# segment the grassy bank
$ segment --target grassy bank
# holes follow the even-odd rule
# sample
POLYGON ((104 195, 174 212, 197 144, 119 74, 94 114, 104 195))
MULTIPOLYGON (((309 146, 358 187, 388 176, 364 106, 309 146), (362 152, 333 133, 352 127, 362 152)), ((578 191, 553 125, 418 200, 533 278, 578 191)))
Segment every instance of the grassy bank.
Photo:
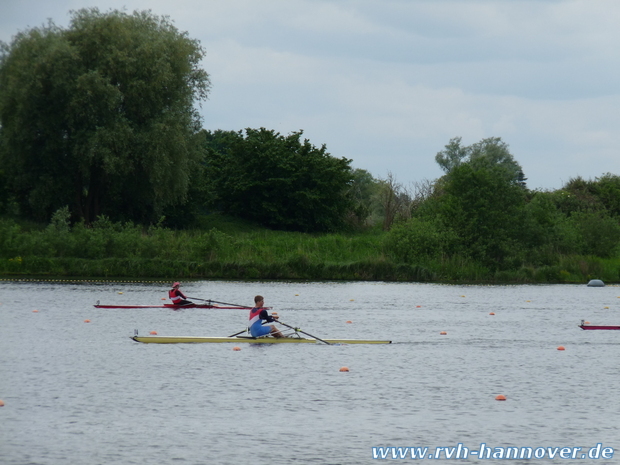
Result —
POLYGON ((620 282, 620 259, 603 259, 595 257, 558 256, 551 265, 537 267, 525 265, 510 270, 492 271, 482 265, 460 257, 427 259, 414 264, 404 264, 384 250, 385 233, 379 230, 353 234, 334 234, 316 235, 265 230, 243 222, 230 221, 214 215, 204 219, 204 230, 176 231, 158 227, 145 228, 131 224, 124 225, 101 221, 88 228, 78 224, 71 228, 61 222, 44 227, 21 226, 10 220, 0 220, 0 276, 42 276, 94 278, 193 279, 371 280, 432 282, 523 283, 585 283, 594 277, 609 283, 620 282))

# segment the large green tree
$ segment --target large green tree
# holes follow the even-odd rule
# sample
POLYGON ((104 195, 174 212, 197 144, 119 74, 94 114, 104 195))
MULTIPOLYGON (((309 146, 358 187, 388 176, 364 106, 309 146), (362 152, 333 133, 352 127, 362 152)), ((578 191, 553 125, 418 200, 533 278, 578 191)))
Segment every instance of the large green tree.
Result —
POLYGON ((446 173, 450 173, 453 169, 458 167, 465 163, 470 163, 474 169, 493 169, 497 174, 501 175, 510 181, 516 181, 525 186, 525 178, 521 167, 509 150, 508 144, 504 142, 498 137, 492 137, 484 139, 469 146, 461 146, 461 137, 455 137, 448 142, 443 151, 437 153, 435 160, 446 173))
POLYGON ((168 18, 155 16, 149 12, 124 13, 116 10, 103 13, 94 8, 74 11, 68 28, 63 29, 52 23, 17 34, 10 44, 2 44, 0 59, 0 161, 9 168, 8 186, 26 216, 47 220, 56 209, 68 204, 75 219, 84 218, 88 223, 103 213, 114 219, 150 221, 166 206, 184 202, 191 173, 201 153, 195 135, 199 129, 199 118, 193 102, 207 98, 210 83, 208 74, 198 66, 205 52, 199 43, 176 29, 168 18))
POLYGON ((352 200, 349 193, 353 178, 349 159, 332 157, 324 145, 318 149, 306 139, 301 140, 302 131, 283 136, 273 130, 248 128, 243 132, 223 131, 205 132, 206 153, 206 173, 213 205, 227 213, 255 221, 271 228, 302 231, 333 231, 342 227, 347 213, 352 209, 352 200))
POLYGON ((409 262, 423 261, 432 258, 459 256, 473 259, 493 269, 500 269, 510 266, 509 259, 520 256, 522 251, 526 214, 525 210, 526 200, 525 191, 517 182, 506 179, 504 170, 500 167, 489 168, 485 167, 476 168, 470 161, 455 165, 436 188, 440 191, 427 198, 414 212, 413 218, 396 226, 387 237, 387 249, 396 257, 409 262))
POLYGON ((484 167, 478 169, 471 163, 466 163, 454 169, 449 175, 444 186, 444 192, 441 198, 439 211, 444 224, 456 232, 466 253, 490 265, 501 265, 504 259, 517 251, 523 234, 525 199, 524 189, 515 181, 509 181, 502 175, 506 172, 499 166, 492 169, 484 167))
POLYGON ((460 138, 454 138, 435 159, 447 174, 436 182, 425 198, 414 210, 412 219, 398 226, 388 237, 387 246, 392 253, 411 262, 425 257, 455 255, 469 257, 492 268, 498 269, 509 266, 506 261, 522 254, 526 220, 526 192, 520 167, 503 142, 498 138, 485 139, 468 147, 462 147, 460 138))

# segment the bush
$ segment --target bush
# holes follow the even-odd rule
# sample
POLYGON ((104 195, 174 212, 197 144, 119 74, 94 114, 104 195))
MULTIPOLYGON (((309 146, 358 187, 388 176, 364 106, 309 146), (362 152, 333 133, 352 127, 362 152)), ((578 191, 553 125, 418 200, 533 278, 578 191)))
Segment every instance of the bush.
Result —
POLYGON ((577 231, 580 237, 580 249, 578 253, 589 255, 593 255, 604 258, 608 258, 617 254, 620 243, 620 226, 617 220, 599 212, 592 213, 584 212, 577 212, 571 216, 570 221, 575 231, 577 231))
POLYGON ((455 251, 458 247, 458 237, 455 232, 448 228, 443 227, 436 221, 413 218, 405 222, 401 223, 394 226, 387 236, 385 246, 387 251, 397 262, 412 263, 421 259, 440 257, 455 251))

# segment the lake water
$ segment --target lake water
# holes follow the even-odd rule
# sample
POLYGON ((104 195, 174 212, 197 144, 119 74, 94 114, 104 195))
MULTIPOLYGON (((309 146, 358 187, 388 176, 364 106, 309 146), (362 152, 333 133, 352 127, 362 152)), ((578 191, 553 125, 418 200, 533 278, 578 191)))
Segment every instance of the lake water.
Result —
MULTIPOLYGON (((394 340, 390 345, 328 345, 318 344, 240 345, 241 351, 232 351, 234 344, 140 344, 129 339, 137 328, 143 336, 154 330, 160 335, 226 336, 245 329, 248 312, 239 310, 95 309, 93 304, 159 304, 167 295, 168 283, 24 282, 1 281, 0 286, 0 397, 6 405, 0 408, 0 464, 123 464, 368 464, 386 461, 373 458, 373 447, 429 447, 429 454, 438 447, 456 447, 459 443, 473 452, 483 443, 490 447, 580 447, 587 452, 598 444, 618 452, 611 460, 599 459, 595 463, 620 463, 620 331, 584 331, 576 326, 583 319, 595 324, 620 324, 620 287, 589 288, 585 285, 461 286, 401 283, 188 282, 182 288, 188 296, 251 305, 254 294, 262 294, 283 321, 321 338, 365 338, 394 340), (507 401, 495 401, 496 395, 506 395, 507 401)), ((509 460, 513 463, 593 463, 579 453, 576 459, 509 460)), ((471 455, 460 463, 494 463, 471 455)))

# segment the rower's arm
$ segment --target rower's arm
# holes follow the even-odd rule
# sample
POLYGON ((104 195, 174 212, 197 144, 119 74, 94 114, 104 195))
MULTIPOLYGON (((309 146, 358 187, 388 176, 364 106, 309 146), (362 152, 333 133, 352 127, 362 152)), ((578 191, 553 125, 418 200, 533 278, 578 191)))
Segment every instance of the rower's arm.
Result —
POLYGON ((267 322, 272 322, 277 321, 270 315, 269 315, 266 309, 262 309, 259 315, 259 317, 261 320, 265 320, 267 322))

